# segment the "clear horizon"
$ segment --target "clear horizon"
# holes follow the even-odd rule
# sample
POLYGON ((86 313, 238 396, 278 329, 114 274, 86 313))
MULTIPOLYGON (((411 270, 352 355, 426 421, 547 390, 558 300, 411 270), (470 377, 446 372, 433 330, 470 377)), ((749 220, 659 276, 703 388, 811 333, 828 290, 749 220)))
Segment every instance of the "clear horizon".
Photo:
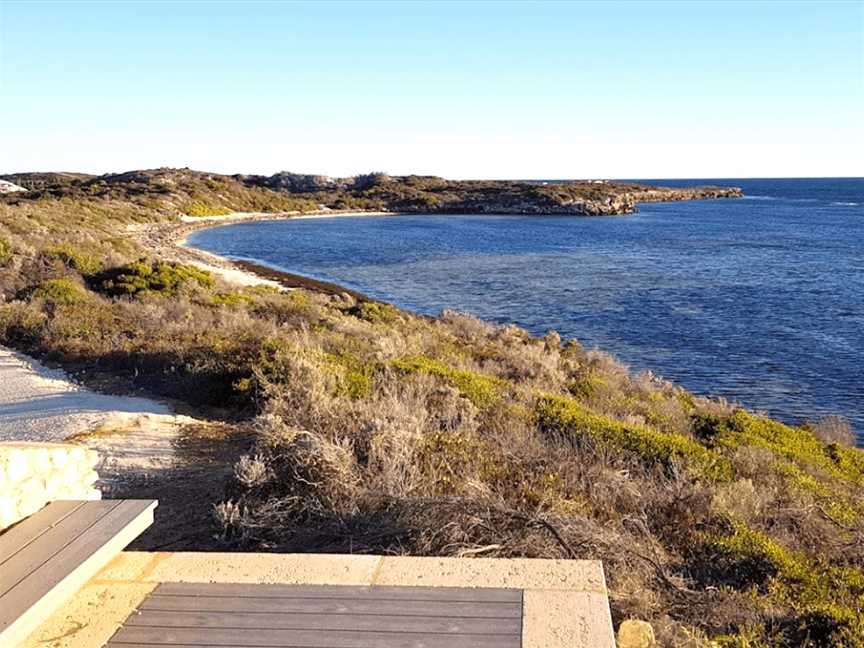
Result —
POLYGON ((282 170, 347 177, 377 169, 395 175, 415 174, 477 179, 612 178, 647 179, 861 177, 864 171, 864 2, 641 3, 142 3, 14 2, 0 2, 0 172, 63 171, 97 174, 169 166, 221 173, 270 174, 282 170))

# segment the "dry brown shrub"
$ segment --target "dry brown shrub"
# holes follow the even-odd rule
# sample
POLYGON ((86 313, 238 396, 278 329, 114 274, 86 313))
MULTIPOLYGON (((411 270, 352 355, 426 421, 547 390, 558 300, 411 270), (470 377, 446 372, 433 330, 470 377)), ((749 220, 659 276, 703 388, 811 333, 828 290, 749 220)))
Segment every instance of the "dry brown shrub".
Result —
POLYGON ((747 521, 754 521, 758 519, 766 508, 774 499, 771 492, 763 488, 757 488, 751 479, 747 478, 735 481, 731 483, 719 486, 712 499, 711 505, 713 511, 720 515, 725 515, 747 521))
POLYGON ((417 454, 430 424, 430 412, 425 408, 430 393, 435 387, 427 376, 417 380, 400 383, 391 382, 388 388, 384 388, 366 412, 358 412, 358 416, 366 421, 361 434, 367 438, 368 449, 366 471, 375 482, 368 485, 391 498, 405 497, 421 489, 423 480, 417 461, 417 454))
POLYGON ((559 389, 564 383, 567 378, 559 366, 560 356, 557 350, 548 350, 541 341, 533 341, 529 343, 519 343, 509 344, 499 349, 498 354, 482 363, 482 369, 486 372, 508 380, 520 383, 526 388, 532 387, 551 389, 559 389))
POLYGON ((499 327, 495 325, 480 319, 473 315, 450 310, 444 310, 439 318, 441 322, 446 325, 450 332, 468 341, 489 338, 495 334, 499 327))
POLYGON ((776 459, 773 453, 767 449, 750 446, 736 448, 731 457, 735 470, 736 475, 753 480, 754 483, 763 484, 767 481, 776 482, 775 472, 773 469, 776 459))
POLYGON ((268 480, 273 479, 269 469, 263 458, 259 455, 242 455, 234 467, 234 479, 242 486, 247 489, 263 486, 268 480))
POLYGON ((814 434, 825 443, 830 444, 834 443, 849 447, 854 447, 856 443, 856 436, 850 424, 847 419, 841 416, 832 415, 823 418, 808 425, 814 434))

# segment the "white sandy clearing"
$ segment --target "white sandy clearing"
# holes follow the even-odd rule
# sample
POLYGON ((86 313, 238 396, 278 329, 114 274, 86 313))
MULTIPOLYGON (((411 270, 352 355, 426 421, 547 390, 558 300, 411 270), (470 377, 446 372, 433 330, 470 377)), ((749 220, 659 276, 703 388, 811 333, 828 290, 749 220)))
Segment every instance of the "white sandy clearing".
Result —
MULTIPOLYGON (((233 266, 229 267, 215 263, 209 263, 198 260, 190 260, 189 263, 201 269, 209 272, 220 277, 227 283, 243 287, 252 286, 267 286, 281 290, 286 290, 279 282, 261 277, 252 272, 233 266)), ((230 263, 230 259, 222 259, 219 261, 225 263, 230 263)), ((202 253, 198 250, 194 250, 201 256, 209 253, 202 253)))
POLYGON ((292 214, 291 212, 281 213, 249 212, 232 212, 232 213, 220 215, 202 216, 180 215, 180 221, 187 223, 196 223, 204 221, 217 222, 224 221, 241 220, 266 217, 284 217, 292 214))
POLYGON ((341 217, 383 216, 396 214, 395 212, 377 211, 356 211, 323 210, 315 212, 232 212, 228 214, 207 216, 180 215, 180 220, 185 223, 217 222, 251 220, 298 219, 313 219, 341 217))
POLYGON ((62 441, 68 437, 107 427, 119 427, 164 426, 174 427, 192 419, 173 414, 168 405, 146 398, 100 394, 75 384, 63 370, 50 369, 33 359, 0 346, 0 441, 62 441))

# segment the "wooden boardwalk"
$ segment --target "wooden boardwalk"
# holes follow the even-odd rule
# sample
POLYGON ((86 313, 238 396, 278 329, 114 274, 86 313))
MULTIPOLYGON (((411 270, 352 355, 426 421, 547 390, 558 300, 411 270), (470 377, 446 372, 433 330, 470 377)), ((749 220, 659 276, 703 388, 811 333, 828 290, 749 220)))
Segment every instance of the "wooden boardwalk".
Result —
POLYGON ((152 523, 155 500, 112 500, 108 501, 58 501, 50 504, 0 535, 0 647, 14 646, 67 599, 74 595, 81 586, 145 529, 152 523))
POLYGON ((521 589, 417 587, 162 583, 144 600, 109 641, 108 648, 140 648, 158 646, 187 647, 376 648, 521 648, 523 596, 521 589))

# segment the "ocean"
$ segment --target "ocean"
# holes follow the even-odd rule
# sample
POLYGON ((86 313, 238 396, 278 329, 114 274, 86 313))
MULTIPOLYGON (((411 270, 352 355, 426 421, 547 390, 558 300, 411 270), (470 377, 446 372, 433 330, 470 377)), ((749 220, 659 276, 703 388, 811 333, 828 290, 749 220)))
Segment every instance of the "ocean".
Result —
POLYGON ((670 186, 711 184, 743 187, 745 198, 641 205, 638 214, 616 217, 421 215, 295 220, 233 224, 193 233, 188 244, 224 256, 253 260, 286 271, 336 283, 420 313, 437 314, 444 308, 464 311, 492 321, 515 323, 538 335, 552 329, 585 345, 608 351, 636 370, 650 370, 699 394, 721 396, 793 424, 834 414, 846 417, 864 441, 864 179, 840 179, 721 179, 641 181, 670 186))

